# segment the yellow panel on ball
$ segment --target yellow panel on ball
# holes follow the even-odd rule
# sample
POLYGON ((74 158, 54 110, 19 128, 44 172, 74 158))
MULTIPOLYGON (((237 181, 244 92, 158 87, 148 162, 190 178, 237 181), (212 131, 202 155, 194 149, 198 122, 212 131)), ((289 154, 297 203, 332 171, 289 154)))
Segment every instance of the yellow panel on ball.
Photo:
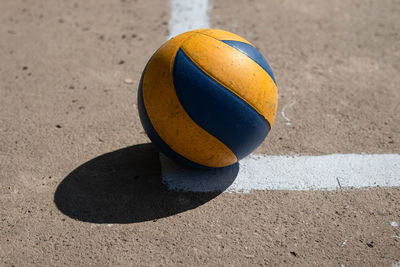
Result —
POLYGON ((214 38, 218 40, 227 40, 238 41, 246 43, 252 45, 250 42, 243 38, 233 33, 222 30, 216 29, 200 29, 192 32, 197 32, 208 36, 214 38))

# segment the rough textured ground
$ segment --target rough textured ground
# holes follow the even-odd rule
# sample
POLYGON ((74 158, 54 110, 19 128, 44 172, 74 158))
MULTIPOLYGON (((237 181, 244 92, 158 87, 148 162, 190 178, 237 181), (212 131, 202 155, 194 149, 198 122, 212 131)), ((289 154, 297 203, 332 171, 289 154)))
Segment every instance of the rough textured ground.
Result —
MULTIPOLYGON (((64 265, 246 265, 255 264, 357 266, 389 266, 400 259, 400 228, 391 226, 392 221, 400 222, 400 189, 377 188, 373 189, 325 192, 258 191, 247 194, 201 194, 170 192, 161 184, 158 151, 149 143, 141 127, 136 109, 136 93, 139 77, 147 60, 166 38, 169 10, 168 1, 63 1, 3 0, 0 11, 0 193, 0 266, 64 265), (124 82, 128 77, 134 81, 129 84, 124 82)), ((280 99, 278 114, 273 130, 258 152, 273 154, 382 153, 399 153, 400 149, 400 35, 400 3, 396 1, 241 1, 215 0, 210 14, 212 26, 236 32, 256 44, 269 61, 277 79, 280 99), (280 115, 283 107, 291 125, 280 115)))

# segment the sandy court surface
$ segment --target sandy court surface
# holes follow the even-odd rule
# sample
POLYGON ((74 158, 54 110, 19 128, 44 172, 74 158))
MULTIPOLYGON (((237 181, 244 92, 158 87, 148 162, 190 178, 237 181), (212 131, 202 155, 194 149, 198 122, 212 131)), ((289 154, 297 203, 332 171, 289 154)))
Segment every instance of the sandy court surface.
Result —
MULTIPOLYGON (((169 1, 39 1, 3 0, 0 11, 0 217, 0 266, 64 265, 221 265, 282 264, 348 266, 389 266, 400 259, 400 229, 390 224, 400 221, 400 188, 381 188, 327 192, 259 191, 248 194, 186 193, 168 191, 161 182, 158 152, 149 142, 141 126, 137 112, 136 93, 141 72, 149 57, 168 37, 169 1)), ((280 101, 275 125, 267 139, 256 152, 281 155, 294 154, 316 155, 334 153, 400 153, 400 36, 399 1, 303 1, 296 3, 285 1, 238 1, 214 0, 210 14, 211 26, 232 31, 252 41, 268 59, 277 79, 280 101)))

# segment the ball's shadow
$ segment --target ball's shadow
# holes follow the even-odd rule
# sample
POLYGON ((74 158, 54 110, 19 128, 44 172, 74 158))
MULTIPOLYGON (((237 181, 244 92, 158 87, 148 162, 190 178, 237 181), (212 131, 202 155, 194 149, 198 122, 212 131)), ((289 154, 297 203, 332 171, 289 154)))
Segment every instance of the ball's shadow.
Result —
MULTIPOLYGON (((82 221, 100 223, 130 223, 148 221, 166 217, 195 208, 218 196, 221 192, 206 192, 199 193, 171 191, 162 182, 158 150, 151 144, 140 144, 104 154, 85 163, 74 170, 60 183, 55 192, 54 201, 58 209, 69 217, 82 221)), ((237 175, 237 171, 227 178, 227 187, 231 184, 237 175)))

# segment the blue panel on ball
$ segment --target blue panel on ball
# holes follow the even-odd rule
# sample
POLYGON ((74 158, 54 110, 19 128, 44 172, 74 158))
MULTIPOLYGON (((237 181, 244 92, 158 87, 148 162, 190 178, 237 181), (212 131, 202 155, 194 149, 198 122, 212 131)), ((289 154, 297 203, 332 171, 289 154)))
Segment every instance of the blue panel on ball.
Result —
POLYGON ((228 89, 223 86, 205 73, 180 49, 177 54, 175 59, 173 73, 174 83, 178 98, 188 115, 200 126, 212 135, 217 138, 231 149, 239 159, 243 158, 249 154, 260 145, 267 135, 270 129, 269 123, 255 110, 248 104, 228 89))
POLYGON ((141 122, 144 129, 146 133, 155 146, 159 149, 167 156, 174 160, 179 162, 185 165, 192 167, 204 169, 213 169, 206 166, 200 165, 185 158, 173 150, 163 141, 154 128, 149 118, 144 104, 143 95, 143 76, 145 75, 145 71, 143 71, 138 90, 138 100, 137 98, 138 105, 138 109, 141 122))
POLYGON ((263 68, 269 75, 273 80, 275 84, 276 83, 275 78, 271 69, 265 58, 262 55, 256 48, 251 45, 238 41, 228 40, 224 40, 221 42, 223 42, 234 48, 247 55, 247 56, 253 60, 263 68))

